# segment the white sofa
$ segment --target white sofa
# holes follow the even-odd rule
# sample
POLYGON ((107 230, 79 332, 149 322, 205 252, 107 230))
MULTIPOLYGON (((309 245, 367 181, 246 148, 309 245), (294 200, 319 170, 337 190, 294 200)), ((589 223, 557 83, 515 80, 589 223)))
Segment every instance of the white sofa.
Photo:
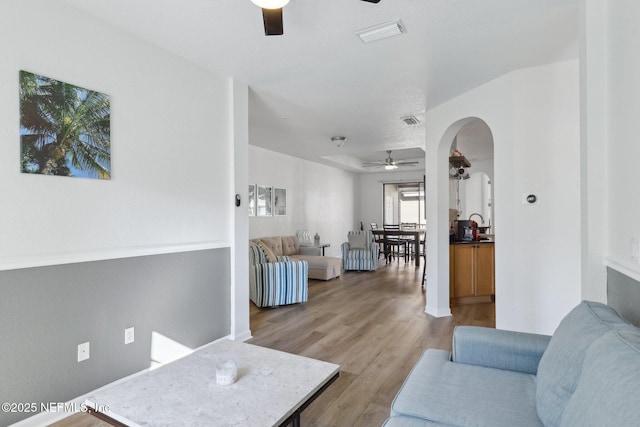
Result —
POLYGON ((340 276, 342 273, 342 259, 337 257, 322 256, 320 248, 301 246, 296 236, 274 236, 251 240, 254 242, 261 241, 270 249, 275 256, 288 256, 293 260, 306 261, 308 264, 308 278, 327 281, 340 276))

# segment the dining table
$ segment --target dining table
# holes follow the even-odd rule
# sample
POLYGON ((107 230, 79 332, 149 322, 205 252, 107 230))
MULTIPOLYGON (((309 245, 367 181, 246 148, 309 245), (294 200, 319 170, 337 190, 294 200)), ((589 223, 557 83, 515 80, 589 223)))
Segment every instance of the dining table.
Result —
MULTIPOLYGON (((413 244, 415 257, 415 265, 416 267, 420 266, 420 244, 421 240, 424 240, 425 230, 417 229, 375 229, 371 231, 374 236, 382 236, 382 242, 384 246, 386 238, 396 238, 406 236, 407 240, 413 244), (411 239, 407 238, 411 237, 411 239)), ((385 252, 387 250, 385 246, 385 252)))

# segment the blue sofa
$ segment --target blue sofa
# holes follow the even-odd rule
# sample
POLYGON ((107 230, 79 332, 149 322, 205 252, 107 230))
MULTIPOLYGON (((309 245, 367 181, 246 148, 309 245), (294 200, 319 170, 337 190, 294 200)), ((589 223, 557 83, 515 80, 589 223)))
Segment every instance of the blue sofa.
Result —
POLYGON ((383 423, 384 427, 467 426, 513 427, 518 426, 616 426, 640 426, 640 329, 623 320, 612 308, 600 303, 583 301, 563 319, 552 337, 477 327, 457 327, 454 332, 452 352, 430 349, 425 352, 410 373, 392 403, 391 416, 383 423))

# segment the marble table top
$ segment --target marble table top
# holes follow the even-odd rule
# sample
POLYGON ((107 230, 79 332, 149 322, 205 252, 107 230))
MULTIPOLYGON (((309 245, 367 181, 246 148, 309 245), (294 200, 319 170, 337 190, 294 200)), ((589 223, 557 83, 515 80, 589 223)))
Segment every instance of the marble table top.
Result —
POLYGON ((110 408, 105 415, 131 426, 257 426, 277 426, 286 420, 310 398, 339 373, 339 366, 334 364, 244 343, 224 340, 204 347, 187 356, 156 369, 144 373, 100 390, 87 399, 88 403, 110 408), (216 364, 228 360, 236 361, 238 368, 238 378, 236 383, 224 386, 216 384, 216 364))

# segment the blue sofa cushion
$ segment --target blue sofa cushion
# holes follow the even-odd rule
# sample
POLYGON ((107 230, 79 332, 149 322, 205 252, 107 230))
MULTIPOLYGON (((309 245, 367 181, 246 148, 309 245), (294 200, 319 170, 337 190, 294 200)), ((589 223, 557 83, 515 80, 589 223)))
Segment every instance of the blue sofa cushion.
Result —
POLYGON ((636 328, 630 326, 616 331, 611 331, 595 341, 587 350, 578 384, 562 415, 560 427, 587 426, 640 426, 640 331, 636 328))
POLYGON ((453 362, 462 363, 508 370, 532 374, 536 374, 540 360, 549 343, 551 337, 543 335, 472 326, 457 326, 454 331, 452 348, 453 362))
POLYGON ((536 405, 539 417, 547 427, 558 426, 564 409, 575 390, 581 371, 583 362, 587 349, 596 339, 617 327, 621 327, 629 325, 611 308, 598 302, 583 301, 568 314, 560 323, 539 363, 537 375, 536 405))
POLYGON ((450 352, 428 349, 414 367, 392 403, 391 415, 420 418, 438 424, 461 426, 475 426, 510 427, 522 425, 531 426, 543 426, 536 414, 535 399, 535 379, 534 375, 492 368, 450 362, 450 352))

